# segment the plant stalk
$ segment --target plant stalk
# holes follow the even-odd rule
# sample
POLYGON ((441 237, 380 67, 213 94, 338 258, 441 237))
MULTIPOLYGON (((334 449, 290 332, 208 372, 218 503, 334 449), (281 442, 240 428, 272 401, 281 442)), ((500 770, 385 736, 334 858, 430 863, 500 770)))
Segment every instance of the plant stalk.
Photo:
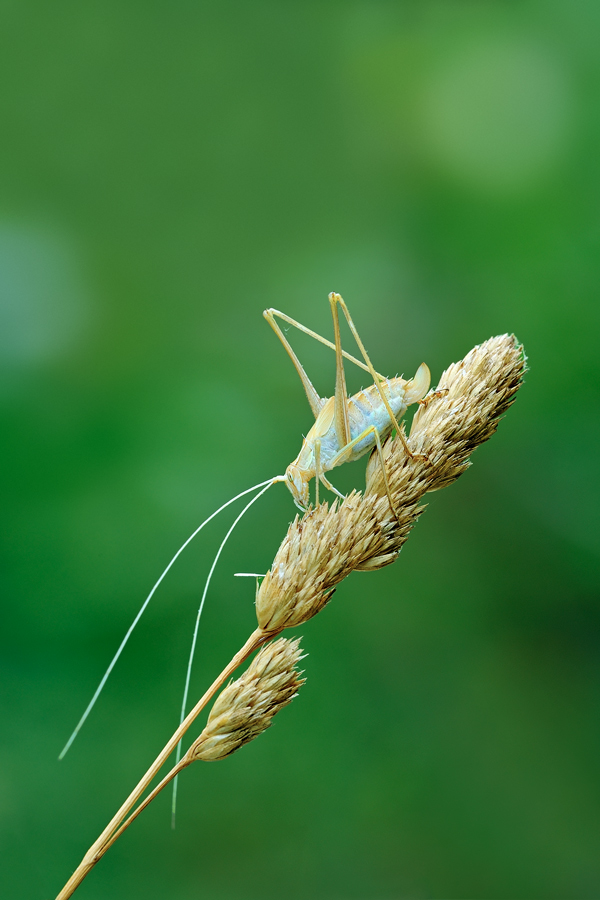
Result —
POLYGON ((189 765, 191 765, 192 760, 184 758, 178 762, 158 784, 135 809, 111 836, 106 843, 103 849, 104 854, 137 817, 173 779, 189 765))
MULTIPOLYGON (((209 701, 234 671, 263 643, 280 632, 266 632, 258 627, 197 703, 174 733, 142 778, 97 839, 88 850, 77 868, 57 896, 56 900, 68 900, 89 872, 123 831, 119 826, 131 811, 151 782, 176 747, 179 741, 209 701)), ((157 787, 126 824, 125 828, 180 769, 177 765, 157 787)))

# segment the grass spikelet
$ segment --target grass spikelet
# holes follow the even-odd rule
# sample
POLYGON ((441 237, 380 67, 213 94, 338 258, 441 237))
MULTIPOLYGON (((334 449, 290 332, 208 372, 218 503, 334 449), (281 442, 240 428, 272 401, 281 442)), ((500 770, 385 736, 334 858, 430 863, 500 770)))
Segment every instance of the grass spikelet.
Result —
POLYGON ((342 503, 322 504, 293 521, 258 592, 256 606, 259 626, 265 630, 277 630, 298 625, 315 615, 328 602, 337 584, 354 570, 367 571, 380 568, 394 561, 423 508, 421 502, 426 492, 448 486, 469 467, 471 453, 495 432, 500 417, 513 402, 525 370, 525 357, 514 336, 502 335, 474 348, 461 362, 450 366, 442 375, 439 389, 423 401, 414 418, 408 443, 413 456, 407 454, 399 437, 387 439, 383 448, 387 475, 394 506, 391 510, 378 455, 374 451, 368 463, 365 494, 353 491, 342 503))
POLYGON ((223 759, 270 727, 274 715, 294 698, 304 681, 295 666, 301 657, 300 640, 291 641, 281 638, 264 646, 241 677, 228 685, 221 693, 213 706, 204 729, 196 741, 192 744, 184 758, 190 761, 198 760, 211 761, 223 759))

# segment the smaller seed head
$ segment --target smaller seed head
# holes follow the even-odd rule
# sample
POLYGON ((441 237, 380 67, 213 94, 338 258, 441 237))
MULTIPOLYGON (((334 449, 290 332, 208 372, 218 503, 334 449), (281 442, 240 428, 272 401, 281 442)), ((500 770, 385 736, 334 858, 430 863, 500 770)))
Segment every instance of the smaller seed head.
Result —
POLYGON ((264 646, 241 677, 229 684, 221 693, 214 704, 203 731, 187 752, 185 759, 211 761, 224 758, 255 737, 271 725, 273 716, 296 696, 298 689, 305 682, 295 665, 302 657, 299 639, 292 641, 281 638, 264 646))

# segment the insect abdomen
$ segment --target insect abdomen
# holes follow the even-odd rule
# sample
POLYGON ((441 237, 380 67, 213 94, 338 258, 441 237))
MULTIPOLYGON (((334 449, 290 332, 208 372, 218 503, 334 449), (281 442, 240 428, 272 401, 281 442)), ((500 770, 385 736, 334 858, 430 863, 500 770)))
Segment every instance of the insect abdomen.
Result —
MULTIPOLYGON (((385 438, 393 426, 390 416, 382 400, 377 386, 373 385, 348 399, 348 409, 352 439, 356 438, 370 426, 374 426, 381 437, 385 438)), ((405 380, 400 378, 386 380, 381 384, 391 408, 397 418, 401 418, 406 409, 405 398, 405 380)), ((375 436, 371 433, 358 443, 353 449, 352 458, 358 458, 372 448, 375 444, 375 436)))

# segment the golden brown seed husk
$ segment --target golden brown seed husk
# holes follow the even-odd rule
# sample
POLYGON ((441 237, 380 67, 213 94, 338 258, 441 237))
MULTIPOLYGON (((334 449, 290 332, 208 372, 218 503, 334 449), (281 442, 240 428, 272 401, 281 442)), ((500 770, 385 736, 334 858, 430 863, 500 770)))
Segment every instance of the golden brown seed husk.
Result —
POLYGON ((442 375, 438 391, 430 395, 415 414, 408 443, 413 456, 407 454, 399 437, 387 439, 383 448, 387 476, 395 512, 391 509, 378 455, 374 452, 368 462, 365 494, 354 491, 341 503, 322 504, 293 521, 258 592, 256 606, 259 627, 269 631, 295 626, 309 619, 322 609, 331 597, 335 586, 353 570, 365 571, 382 567, 394 561, 423 508, 420 503, 426 492, 447 486, 468 468, 470 453, 495 433, 500 417, 514 400, 525 371, 525 359, 522 348, 513 335, 502 335, 477 346, 460 362, 451 365, 442 375))
POLYGON ((298 689, 304 682, 296 666, 302 654, 298 640, 291 641, 281 638, 264 646, 241 677, 229 684, 221 693, 214 704, 203 731, 187 752, 183 762, 197 760, 212 761, 224 758, 258 735, 272 724, 273 716, 296 696, 298 689))

